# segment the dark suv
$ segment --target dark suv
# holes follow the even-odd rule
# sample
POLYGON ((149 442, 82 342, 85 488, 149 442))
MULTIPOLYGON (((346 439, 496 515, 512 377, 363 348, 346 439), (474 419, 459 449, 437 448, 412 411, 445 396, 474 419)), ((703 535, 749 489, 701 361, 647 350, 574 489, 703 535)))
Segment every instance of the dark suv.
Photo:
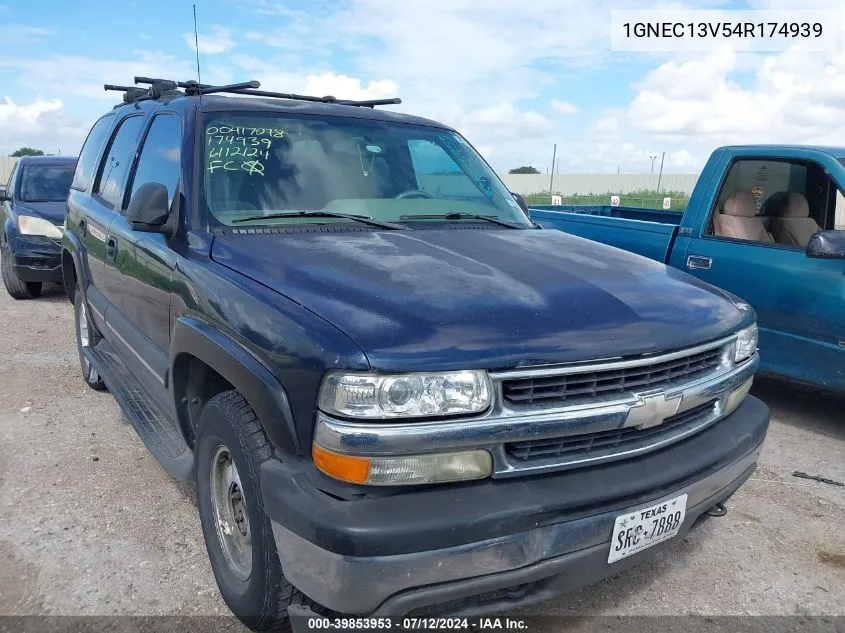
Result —
POLYGON ((15 300, 39 297, 44 282, 62 282, 61 257, 61 241, 64 224, 67 195, 76 164, 76 157, 28 156, 19 159, 5 187, 0 187, 0 263, 3 281, 7 291, 15 300))
POLYGON ((758 363, 755 315, 747 304, 676 270, 617 249, 533 225, 488 165, 456 131, 433 121, 374 109, 383 102, 355 102, 257 91, 255 83, 218 87, 135 78, 147 87, 125 86, 124 102, 96 122, 85 143, 70 192, 63 258, 84 378, 91 387, 109 389, 158 461, 176 478, 195 481, 206 546, 222 596, 235 614, 259 629, 290 613, 407 614, 423 610, 465 615, 540 600, 619 572, 680 537, 709 515, 724 515, 723 504, 752 473, 769 424, 768 408, 748 393, 758 363))

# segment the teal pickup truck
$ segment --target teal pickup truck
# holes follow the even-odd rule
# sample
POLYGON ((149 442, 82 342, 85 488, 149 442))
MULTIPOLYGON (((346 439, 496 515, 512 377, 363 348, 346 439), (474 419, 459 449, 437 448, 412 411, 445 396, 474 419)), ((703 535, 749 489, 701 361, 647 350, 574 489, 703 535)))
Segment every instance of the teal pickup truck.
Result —
POLYGON ((683 212, 617 207, 542 206, 529 208, 530 219, 546 228, 559 230, 644 255, 681 270, 742 298, 756 309, 760 334, 761 371, 824 389, 845 392, 845 166, 845 148, 798 146, 725 146, 714 151, 703 170, 691 196, 687 209, 683 212))

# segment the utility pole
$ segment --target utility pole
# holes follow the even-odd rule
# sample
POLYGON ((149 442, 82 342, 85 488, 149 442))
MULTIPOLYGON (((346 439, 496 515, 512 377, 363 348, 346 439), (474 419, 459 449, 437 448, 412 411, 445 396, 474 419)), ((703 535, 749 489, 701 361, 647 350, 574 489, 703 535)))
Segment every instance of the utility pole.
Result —
POLYGON ((657 188, 658 194, 660 191, 660 187, 662 178, 662 174, 665 156, 665 150, 662 154, 660 168, 659 176, 658 181, 657 188))
POLYGON ((549 195, 554 195, 553 192, 554 170, 556 158, 556 144, 554 144, 553 154, 552 165, 550 180, 549 195))

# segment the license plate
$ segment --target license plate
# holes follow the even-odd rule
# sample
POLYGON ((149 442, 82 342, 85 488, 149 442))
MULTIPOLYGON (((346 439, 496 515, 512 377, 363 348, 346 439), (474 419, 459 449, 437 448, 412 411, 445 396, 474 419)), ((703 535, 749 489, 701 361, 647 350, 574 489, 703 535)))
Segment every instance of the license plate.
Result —
POLYGON ((632 555, 673 537, 677 534, 684 520, 687 500, 687 495, 685 494, 648 507, 639 509, 617 517, 614 524, 608 562, 612 563, 632 555))

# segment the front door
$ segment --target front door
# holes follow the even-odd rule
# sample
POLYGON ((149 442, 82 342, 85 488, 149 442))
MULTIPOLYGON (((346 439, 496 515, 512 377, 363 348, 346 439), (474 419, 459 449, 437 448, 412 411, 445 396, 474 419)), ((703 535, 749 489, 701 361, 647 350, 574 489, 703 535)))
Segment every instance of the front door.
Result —
POLYGON ((845 304, 845 261, 807 258, 806 242, 815 231, 835 228, 837 202, 842 195, 826 170, 839 174, 836 166, 786 158, 756 157, 752 156, 732 161, 727 170, 706 222, 697 222, 705 230, 687 241, 684 262, 688 273, 745 299, 756 310, 760 332, 760 358, 763 371, 835 389, 845 389, 845 320, 841 319, 845 304))
POLYGON ((136 376, 165 411, 172 412, 172 405, 164 388, 168 383, 170 284, 177 258, 164 235, 132 229, 124 215, 134 192, 142 185, 149 182, 159 182, 167 187, 171 204, 176 193, 180 177, 181 122, 177 114, 161 113, 152 119, 126 186, 119 214, 109 227, 108 242, 113 254, 106 266, 106 289, 111 306, 108 318, 109 328, 116 333, 126 352, 124 360, 136 376))

